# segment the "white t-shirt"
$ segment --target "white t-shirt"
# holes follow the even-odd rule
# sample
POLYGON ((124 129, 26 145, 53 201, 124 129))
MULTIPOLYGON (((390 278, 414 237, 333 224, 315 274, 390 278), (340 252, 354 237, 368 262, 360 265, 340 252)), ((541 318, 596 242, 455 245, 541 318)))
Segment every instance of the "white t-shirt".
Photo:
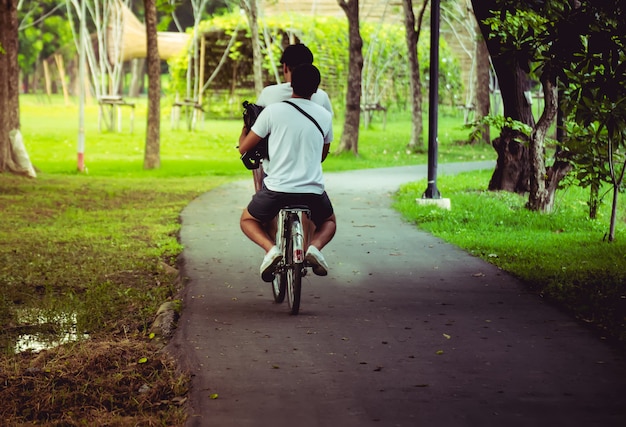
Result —
MULTIPOLYGON (((290 99, 292 96, 293 92, 290 81, 283 83, 267 86, 263 89, 255 104, 265 107, 271 104, 290 99)), ((323 107, 333 115, 333 111, 331 102, 327 93, 321 89, 318 89, 312 96, 310 100, 323 107)), ((264 172, 267 174, 271 167, 271 160, 263 159, 262 163, 264 172)), ((330 141, 334 140, 333 139, 332 127, 331 126, 330 141)))
POLYGON ((306 193, 323 194, 324 186, 321 163, 324 144, 329 144, 332 140, 332 115, 324 108, 312 101, 301 98, 293 98, 288 100, 297 105, 314 118, 320 126, 324 134, 323 136, 313 122, 294 107, 284 102, 272 103, 263 110, 252 127, 252 131, 262 138, 269 134, 268 147, 268 153, 272 165, 271 169, 265 171, 267 175, 264 180, 266 187, 273 191, 291 193, 306 193))

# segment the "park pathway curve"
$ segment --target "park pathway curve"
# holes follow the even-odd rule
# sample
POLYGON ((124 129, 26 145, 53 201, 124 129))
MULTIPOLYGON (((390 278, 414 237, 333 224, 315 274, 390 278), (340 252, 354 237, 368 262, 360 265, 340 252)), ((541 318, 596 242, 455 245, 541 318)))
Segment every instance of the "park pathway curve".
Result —
MULTIPOLYGON (((184 309, 169 349, 192 374, 187 426, 213 427, 283 427, 447 426, 506 427, 520 426, 617 427, 626 425, 626 364, 623 357, 585 327, 534 295, 527 293, 519 280, 407 223, 391 207, 391 194, 400 184, 426 177, 426 166, 417 166, 326 174, 327 188, 337 211, 338 235, 324 251, 330 265, 329 277, 306 276, 300 316, 289 316, 286 305, 273 304, 271 288, 257 277, 262 251, 247 240, 239 230, 238 220, 253 191, 251 180, 229 184, 201 195, 182 212, 181 240, 184 245, 184 274, 189 280, 184 293, 184 309)), ((439 175, 481 168, 493 168, 493 161, 464 164, 440 164, 439 175)))

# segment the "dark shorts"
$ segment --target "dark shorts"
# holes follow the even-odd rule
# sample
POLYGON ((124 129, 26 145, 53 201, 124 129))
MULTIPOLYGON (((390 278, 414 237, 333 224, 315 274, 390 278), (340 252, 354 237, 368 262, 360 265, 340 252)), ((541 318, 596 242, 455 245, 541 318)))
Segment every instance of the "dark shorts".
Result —
POLYGON ((322 195, 307 193, 290 193, 274 192, 264 187, 255 193, 247 208, 250 214, 255 218, 264 223, 268 222, 274 218, 282 207, 289 205, 307 205, 311 211, 312 220, 315 224, 317 228, 334 213, 332 204, 325 191, 322 195))

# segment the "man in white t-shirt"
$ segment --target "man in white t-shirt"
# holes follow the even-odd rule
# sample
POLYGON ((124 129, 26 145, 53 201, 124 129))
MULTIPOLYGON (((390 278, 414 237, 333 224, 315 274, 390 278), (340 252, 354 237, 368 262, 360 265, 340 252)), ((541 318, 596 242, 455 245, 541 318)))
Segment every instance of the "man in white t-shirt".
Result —
POLYGON ((292 97, 288 100, 311 116, 310 119, 295 107, 286 102, 271 103, 262 111, 248 134, 241 133, 239 148, 241 154, 254 148, 261 139, 269 135, 268 150, 272 164, 260 190, 255 193, 250 203, 241 216, 240 225, 245 235, 265 250, 266 254, 259 270, 264 281, 272 282, 274 267, 282 260, 282 254, 263 227, 273 220, 284 205, 308 205, 315 229, 310 239, 305 258, 317 275, 326 275, 329 268, 320 250, 335 236, 336 222, 332 204, 325 191, 321 164, 328 154, 332 137, 332 116, 326 109, 312 101, 311 97, 316 91, 320 82, 320 73, 316 67, 310 64, 293 68, 291 81, 292 97))
MULTIPOLYGON (((271 104, 289 99, 292 95, 291 79, 293 69, 300 65, 313 64, 314 58, 313 54, 307 46, 301 43, 288 45, 283 52, 280 61, 285 82, 268 86, 263 89, 255 104, 265 107, 271 104)), ((312 101, 322 106, 333 115, 333 109, 328 94, 320 88, 310 97, 312 101)), ((267 159, 263 159, 260 168, 253 170, 254 181, 256 190, 260 189, 264 175, 271 166, 271 161, 267 159)), ((332 129, 330 139, 333 140, 332 129)))

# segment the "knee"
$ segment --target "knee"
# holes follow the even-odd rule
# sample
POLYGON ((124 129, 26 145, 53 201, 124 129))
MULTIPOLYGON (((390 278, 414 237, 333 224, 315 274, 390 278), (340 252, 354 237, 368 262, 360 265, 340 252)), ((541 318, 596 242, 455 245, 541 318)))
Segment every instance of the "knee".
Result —
POLYGON ((250 225, 254 223, 258 223, 258 220, 251 215, 247 209, 244 209, 240 218, 240 226, 243 230, 247 225, 250 225))
POLYGON ((316 228, 317 231, 322 233, 334 235, 334 234, 336 230, 336 219, 334 213, 333 215, 327 218, 317 227, 316 228))

